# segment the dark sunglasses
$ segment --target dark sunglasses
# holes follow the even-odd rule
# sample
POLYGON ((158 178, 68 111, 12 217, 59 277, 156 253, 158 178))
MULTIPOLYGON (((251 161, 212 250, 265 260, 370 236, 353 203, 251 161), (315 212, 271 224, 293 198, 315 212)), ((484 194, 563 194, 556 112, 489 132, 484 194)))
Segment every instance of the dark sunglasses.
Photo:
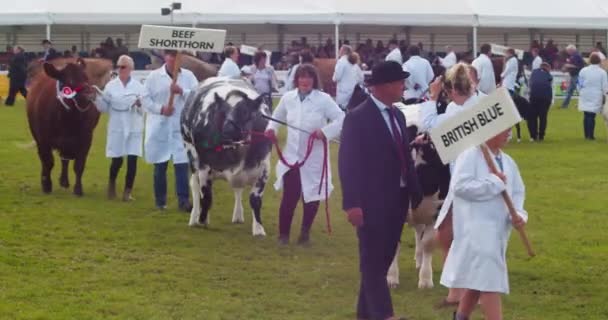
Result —
POLYGON ((117 67, 120 69, 125 69, 128 67, 126 66, 122 65, 117 67))

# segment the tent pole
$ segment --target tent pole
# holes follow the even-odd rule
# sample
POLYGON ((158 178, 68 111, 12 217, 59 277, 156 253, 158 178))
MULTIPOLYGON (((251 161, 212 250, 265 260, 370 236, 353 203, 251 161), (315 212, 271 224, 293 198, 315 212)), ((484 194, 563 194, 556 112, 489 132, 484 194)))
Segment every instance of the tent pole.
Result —
POLYGON ((339 24, 337 21, 335 24, 335 58, 338 59, 339 51, 339 24))
POLYGON ((47 23, 46 26, 46 39, 50 41, 51 41, 51 25, 47 23))
POLYGON ((478 46, 477 41, 477 26, 473 26, 473 58, 476 58, 477 56, 477 50, 478 46))

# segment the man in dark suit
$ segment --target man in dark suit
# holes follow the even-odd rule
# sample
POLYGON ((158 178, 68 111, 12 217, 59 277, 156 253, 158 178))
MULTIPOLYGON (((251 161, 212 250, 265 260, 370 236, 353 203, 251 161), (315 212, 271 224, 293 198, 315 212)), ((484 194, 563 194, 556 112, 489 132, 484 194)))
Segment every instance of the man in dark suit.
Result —
POLYGON ((386 279, 387 273, 397 248, 410 203, 415 207, 420 203, 421 194, 409 146, 411 139, 407 136, 405 116, 391 104, 401 100, 404 88, 404 80, 410 74, 403 71, 399 63, 392 61, 384 61, 373 68, 371 78, 368 83, 371 87, 371 95, 365 101, 348 113, 344 121, 339 154, 339 172, 343 194, 343 207, 351 224, 356 227, 359 245, 361 282, 357 310, 358 319, 378 320, 400 319, 394 316, 390 294, 386 279))
POLYGON ((26 70, 27 68, 27 64, 23 48, 19 46, 15 46, 13 49, 14 56, 12 58, 9 65, 9 70, 8 77, 10 78, 9 87, 9 91, 8 96, 5 102, 5 106, 13 106, 15 101, 15 97, 19 91, 25 99, 27 93, 25 85, 27 74, 26 70))

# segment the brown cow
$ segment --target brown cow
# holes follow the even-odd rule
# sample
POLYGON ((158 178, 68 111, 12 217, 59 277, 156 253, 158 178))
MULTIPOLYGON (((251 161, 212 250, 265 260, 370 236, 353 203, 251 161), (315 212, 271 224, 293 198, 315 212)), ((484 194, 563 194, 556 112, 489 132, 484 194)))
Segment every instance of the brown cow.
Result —
POLYGON ((323 91, 335 98, 336 92, 336 84, 333 80, 333 76, 335 69, 336 59, 324 58, 315 58, 313 61, 314 66, 318 69, 322 84, 323 91))
POLYGON ((42 167, 41 179, 42 191, 49 194, 52 190, 51 170, 54 164, 53 150, 57 150, 62 160, 62 167, 60 185, 65 188, 69 187, 67 168, 70 160, 74 160, 74 169, 76 176, 76 180, 73 192, 78 196, 84 195, 81 180, 85 165, 87 155, 91 145, 94 129, 98 122, 100 114, 93 103, 96 93, 92 86, 96 85, 103 88, 109 80, 112 66, 111 61, 107 60, 95 59, 89 62, 80 59, 60 59, 51 63, 44 63, 42 67, 44 72, 36 72, 35 68, 31 69, 30 89, 27 101, 27 114, 31 133, 36 142, 42 167), (63 69, 55 66, 63 64, 63 69))

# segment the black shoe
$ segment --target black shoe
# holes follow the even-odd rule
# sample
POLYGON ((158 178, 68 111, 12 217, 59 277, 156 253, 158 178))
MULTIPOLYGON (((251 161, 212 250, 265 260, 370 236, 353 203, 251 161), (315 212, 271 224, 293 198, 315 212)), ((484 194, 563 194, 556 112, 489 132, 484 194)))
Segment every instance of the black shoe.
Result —
POLYGON ((281 235, 278 240, 279 245, 283 246, 287 246, 289 243, 289 236, 281 235))
POLYGON ((178 209, 183 212, 188 213, 190 213, 192 211, 193 205, 188 202, 184 203, 179 204, 178 209))
POLYGON ((301 234, 299 238, 298 239, 297 244, 301 246, 307 247, 310 246, 310 238, 309 234, 301 234))

